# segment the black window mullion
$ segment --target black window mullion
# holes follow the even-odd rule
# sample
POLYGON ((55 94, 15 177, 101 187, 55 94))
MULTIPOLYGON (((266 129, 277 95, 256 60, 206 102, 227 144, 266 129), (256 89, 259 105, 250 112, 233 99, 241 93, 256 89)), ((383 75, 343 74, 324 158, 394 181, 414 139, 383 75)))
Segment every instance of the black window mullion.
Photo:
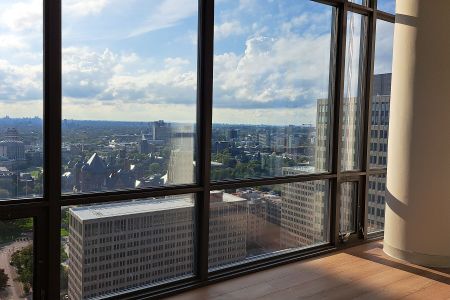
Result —
POLYGON ((199 0, 198 52, 198 62, 197 121, 197 134, 198 138, 197 147, 197 156, 199 163, 197 163, 197 180, 203 190, 197 194, 197 249, 196 253, 197 277, 203 281, 208 279, 208 259, 209 237, 209 215, 210 183, 211 147, 212 115, 213 72, 214 15, 214 0, 199 0))
MULTIPOLYGON (((366 54, 367 60, 366 72, 365 107, 364 115, 365 119, 364 126, 364 137, 363 141, 365 141, 363 150, 365 160, 363 165, 364 165, 366 173, 363 183, 363 187, 361 188, 364 192, 361 196, 361 200, 362 200, 360 213, 362 217, 360 219, 362 223, 360 226, 362 231, 361 236, 362 238, 367 239, 368 225, 368 201, 367 201, 369 177, 367 173, 370 168, 370 145, 371 139, 370 135, 372 98, 374 65, 375 55, 376 30, 377 18, 377 12, 375 9, 369 17, 367 37, 368 41, 368 45, 366 54)), ((373 7, 375 8, 377 4, 377 0, 372 0, 373 7)))
POLYGON ((335 90, 334 95, 332 120, 333 128, 332 133, 333 135, 331 149, 332 173, 336 174, 336 179, 332 181, 331 189, 330 224, 330 242, 335 246, 339 241, 340 202, 340 189, 341 169, 340 165, 341 159, 341 153, 342 119, 344 90, 345 74, 346 37, 347 27, 347 21, 348 7, 346 2, 338 7, 337 21, 335 26, 334 33, 337 45, 336 51, 335 90))
POLYGON ((48 288, 46 299, 59 299, 60 295, 60 220, 61 213, 60 208, 61 180, 61 113, 62 109, 61 104, 61 0, 44 0, 44 101, 44 198, 48 203, 48 254, 49 259, 47 264, 48 270, 47 274, 48 288))

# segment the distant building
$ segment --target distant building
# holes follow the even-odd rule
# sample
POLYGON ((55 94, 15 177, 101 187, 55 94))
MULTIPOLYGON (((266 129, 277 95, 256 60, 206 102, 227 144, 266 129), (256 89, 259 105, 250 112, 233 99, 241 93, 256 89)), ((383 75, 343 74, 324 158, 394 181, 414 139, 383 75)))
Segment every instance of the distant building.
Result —
POLYGON ((265 229, 267 221, 266 214, 267 216, 267 205, 261 196, 262 193, 258 191, 255 192, 251 190, 245 190, 236 194, 248 200, 248 206, 247 229, 247 248, 250 249, 256 246, 261 244, 265 237, 265 229))
POLYGON ((171 134, 171 129, 170 124, 166 123, 162 120, 157 121, 151 122, 151 128, 153 140, 161 140, 166 141, 170 138, 171 134))
POLYGON ((223 152, 225 150, 230 148, 231 142, 229 141, 214 141, 216 142, 212 143, 212 153, 216 153, 223 152))
POLYGON ((110 158, 110 163, 107 164, 96 152, 85 163, 80 161, 75 163, 71 171, 65 172, 62 176, 62 187, 64 191, 84 192, 110 190, 118 189, 135 188, 137 184, 135 174, 135 166, 130 164, 124 152, 121 152, 117 158, 110 158))
POLYGON ((228 129, 227 132, 227 137, 226 135, 227 140, 236 140, 238 138, 239 130, 237 129, 228 129))
POLYGON ((274 195, 263 195, 264 199, 267 204, 266 215, 267 222, 276 225, 280 226, 281 224, 281 215, 282 199, 280 196, 274 195))
POLYGON ((193 183, 195 174, 194 162, 195 157, 194 156, 195 144, 194 146, 195 135, 193 127, 188 125, 186 126, 182 126, 174 127, 170 141, 171 150, 168 164, 167 179, 166 183, 171 185, 193 183))
POLYGON ((271 148, 272 140, 271 142, 271 137, 270 133, 265 131, 258 134, 258 142, 262 149, 267 151, 271 148))
POLYGON ((3 139, 0 142, 0 156, 1 156, 10 160, 25 160, 25 148, 24 143, 18 132, 15 128, 8 128, 4 135, 3 139))
POLYGON ((81 182, 80 184, 82 192, 93 191, 99 191, 103 189, 105 184, 107 173, 106 165, 104 161, 100 157, 96 152, 90 158, 81 168, 81 182))
POLYGON ((4 167, 0 167, 0 198, 3 199, 17 196, 17 174, 13 172, 11 172, 8 168, 4 167))
POLYGON ((142 136, 142 137, 138 144, 138 150, 140 154, 146 154, 150 153, 150 144, 149 144, 147 139, 143 133, 142 136))

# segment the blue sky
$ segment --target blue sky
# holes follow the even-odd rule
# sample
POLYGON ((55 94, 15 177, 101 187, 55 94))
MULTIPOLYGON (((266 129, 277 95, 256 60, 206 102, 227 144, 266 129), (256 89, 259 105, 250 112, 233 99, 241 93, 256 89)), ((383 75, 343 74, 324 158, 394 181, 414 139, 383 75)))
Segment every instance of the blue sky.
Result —
MULTIPOLYGON (((148 121, 156 119, 186 122, 195 122, 197 47, 197 0, 63 0, 63 117, 73 119, 133 120, 148 121)), ((306 0, 216 0, 215 27, 214 102, 213 120, 222 123, 289 124, 315 123, 315 100, 327 96, 328 88, 331 18, 333 8, 306 0)), ((42 0, 24 0, 14 1, 0 0, 0 111, 11 116, 42 116, 42 0)), ((381 72, 390 68, 389 26, 385 26, 380 43, 384 45, 377 53, 377 63, 381 72)))

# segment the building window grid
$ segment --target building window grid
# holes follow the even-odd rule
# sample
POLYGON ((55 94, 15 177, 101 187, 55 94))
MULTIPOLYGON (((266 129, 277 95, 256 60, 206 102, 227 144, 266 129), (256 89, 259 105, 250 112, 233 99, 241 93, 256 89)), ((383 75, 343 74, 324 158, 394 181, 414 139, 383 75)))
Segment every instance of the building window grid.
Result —
MULTIPOLYGON (((59 173, 58 167, 61 162, 57 160, 50 161, 50 155, 61 152, 61 138, 55 138, 50 133, 60 133, 61 119, 61 92, 57 84, 53 85, 46 84, 44 91, 44 110, 47 116, 44 120, 45 133, 44 137, 46 165, 45 180, 47 189, 41 198, 10 200, 0 202, 0 206, 4 212, 1 217, 10 216, 9 211, 15 210, 22 211, 30 216, 34 216, 33 211, 47 211, 49 225, 60 224, 60 215, 55 211, 60 211, 63 206, 71 205, 121 201, 140 198, 192 193, 199 194, 197 206, 208 204, 208 193, 223 186, 232 187, 234 183, 237 187, 272 184, 276 181, 287 183, 300 181, 327 180, 331 182, 343 182, 352 177, 354 172, 341 172, 335 168, 330 173, 322 174, 288 176, 276 178, 250 179, 238 180, 230 182, 210 182, 209 177, 210 155, 206 150, 197 157, 203 164, 198 164, 199 174, 197 183, 192 185, 155 188, 130 191, 124 191, 79 195, 61 195, 60 176, 52 176, 59 173)), ((44 32, 48 34, 44 39, 45 51, 44 82, 49 82, 53 80, 57 83, 61 80, 61 0, 44 0, 44 32), (50 67, 51 62, 55 66, 50 67)), ((394 23, 394 15, 376 10, 377 0, 372 0, 367 7, 355 4, 348 0, 315 1, 336 7, 338 15, 342 15, 341 19, 345 19, 349 11, 369 16, 369 23, 376 24, 377 19, 394 23)), ((212 18, 206 15, 214 15, 214 1, 200 0, 199 18, 205 23, 199 27, 199 40, 208 45, 200 49, 199 54, 200 65, 211 63, 211 54, 212 34, 208 35, 214 25, 212 18)), ((209 109, 200 110, 199 125, 206 125, 206 131, 199 131, 199 146, 207 145, 207 141, 201 142, 211 129, 211 118, 202 114, 211 114, 211 106, 212 96, 202 92, 212 89, 212 72, 199 68, 199 105, 209 101, 209 109)), ((35 290, 35 295, 48 289, 46 294, 50 297, 59 295, 59 264, 52 263, 48 260, 42 264, 35 264, 34 274, 50 274, 47 278, 35 282, 44 285, 35 290)), ((364 137, 360 142, 360 146, 366 145, 368 149, 365 156, 366 163, 358 175, 366 184, 366 189, 370 189, 368 179, 369 175, 384 175, 387 168, 371 169, 370 137, 387 139, 388 133, 384 127, 380 131, 368 130, 364 137)), ((59 228, 53 228, 48 231, 42 230, 47 226, 39 225, 43 228, 36 233, 42 236, 46 235, 49 241, 48 249, 40 247, 34 252, 35 258, 42 256, 38 251, 52 253, 48 259, 59 259, 59 247, 59 228)), ((373 64, 376 25, 368 25, 368 64, 373 64)), ((364 99, 366 110, 379 110, 375 117, 384 118, 383 124, 389 117, 386 107, 370 108, 370 93, 366 93, 364 99)), ((196 241, 204 241, 196 247, 208 247, 207 234, 196 241)), ((339 75, 332 84, 338 92, 344 84, 338 81, 339 75)), ((370 200, 384 203, 385 199, 367 199, 363 192, 362 202, 366 204, 370 200)), ((199 268, 200 260, 195 260, 197 272, 206 273, 209 268, 199 268)), ((104 228, 94 230, 114 231, 115 224, 106 224, 104 228)), ((366 84, 372 82, 372 68, 366 68, 365 75, 370 77, 366 84)), ((345 58, 335 60, 337 70, 343 67, 345 58)), ((343 27, 337 26, 337 37, 345 37, 343 27)), ((330 199, 334 203, 339 193, 331 189, 330 199)), ((364 121, 365 127, 370 129, 371 116, 364 121)), ((208 276, 204 274, 197 274, 201 280, 207 280, 208 276)), ((335 219, 330 226, 330 230, 340 222, 335 219)), ((333 131, 333 140, 340 142, 336 137, 338 131, 333 131)), ((385 210, 377 209, 376 215, 383 215, 385 210)), ((205 224, 207 220, 197 220, 197 222, 205 224)), ((386 164, 386 157, 382 157, 382 163, 386 164)), ((71 268, 68 272, 81 272, 71 268)), ((206 214, 201 214, 196 218, 202 218, 206 214)), ((338 46, 345 42, 337 41, 338 46)), ((340 110, 335 110, 334 117, 339 117, 335 113, 340 110)), ((336 163, 337 157, 331 158, 336 163)), ((197 234, 202 231, 197 227, 197 234)), ((79 252, 76 258, 81 259, 79 252)), ((340 146, 334 145, 332 150, 340 146)), ((363 215, 367 213, 367 206, 363 215)), ((367 228, 367 221, 363 226, 367 228)), ((76 245, 76 236, 73 241, 76 245)))

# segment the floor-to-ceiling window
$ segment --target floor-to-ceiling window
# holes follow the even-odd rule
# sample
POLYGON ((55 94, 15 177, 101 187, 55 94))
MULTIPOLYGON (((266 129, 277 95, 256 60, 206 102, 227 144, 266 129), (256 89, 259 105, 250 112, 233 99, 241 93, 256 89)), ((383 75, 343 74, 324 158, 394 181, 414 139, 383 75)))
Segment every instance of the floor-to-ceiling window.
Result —
POLYGON ((383 231, 394 11, 395 1, 281 0, 268 1, 180 0, 146 1, 0 0, 0 107, 3 112, 0 123, 0 298, 89 299, 126 295, 132 299, 158 295, 276 263, 367 239, 383 231))

